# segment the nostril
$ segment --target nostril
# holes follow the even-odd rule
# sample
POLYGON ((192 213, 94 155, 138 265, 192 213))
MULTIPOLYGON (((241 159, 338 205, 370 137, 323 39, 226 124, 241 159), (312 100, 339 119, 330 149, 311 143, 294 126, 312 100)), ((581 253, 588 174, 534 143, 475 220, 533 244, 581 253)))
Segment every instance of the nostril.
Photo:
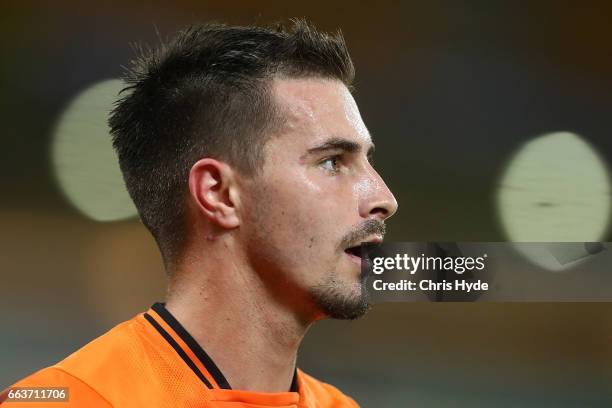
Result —
POLYGON ((374 207, 370 212, 371 215, 381 215, 385 216, 385 217, 389 215, 390 211, 383 207, 374 207))

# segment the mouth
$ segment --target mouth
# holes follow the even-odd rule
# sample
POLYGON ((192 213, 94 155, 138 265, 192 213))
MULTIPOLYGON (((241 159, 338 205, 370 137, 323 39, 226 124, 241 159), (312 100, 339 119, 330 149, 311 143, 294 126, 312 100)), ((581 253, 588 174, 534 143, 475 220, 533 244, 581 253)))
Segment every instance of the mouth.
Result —
POLYGON ((361 265, 362 257, 361 245, 357 246, 346 248, 344 251, 348 256, 350 260, 361 265))
POLYGON ((346 253, 350 260, 360 265, 361 265, 363 259, 365 255, 362 250, 362 243, 368 243, 377 244, 382 243, 383 240, 381 236, 375 236, 362 241, 358 244, 344 249, 345 254, 346 253))

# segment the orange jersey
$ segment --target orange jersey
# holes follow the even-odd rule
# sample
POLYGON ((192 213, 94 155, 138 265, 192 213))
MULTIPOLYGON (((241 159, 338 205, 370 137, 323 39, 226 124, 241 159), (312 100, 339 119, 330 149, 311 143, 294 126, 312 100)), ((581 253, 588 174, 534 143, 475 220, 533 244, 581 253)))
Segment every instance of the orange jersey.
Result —
POLYGON ((1 402, 7 398, 8 388, 0 397, 1 408, 50 407, 85 407, 89 408, 130 407, 196 407, 205 408, 276 407, 297 408, 358 407, 355 402, 331 385, 321 382, 296 368, 291 390, 286 392, 270 393, 236 390, 232 389, 220 370, 202 348, 161 303, 156 303, 146 312, 118 325, 55 365, 41 370, 16 383, 11 387, 66 387, 68 391, 68 402, 1 402))

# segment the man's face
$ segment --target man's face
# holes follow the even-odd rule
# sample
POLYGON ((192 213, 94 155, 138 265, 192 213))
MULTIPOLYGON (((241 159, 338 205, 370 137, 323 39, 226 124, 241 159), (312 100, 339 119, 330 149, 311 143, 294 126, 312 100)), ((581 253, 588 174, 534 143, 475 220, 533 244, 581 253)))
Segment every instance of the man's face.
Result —
POLYGON ((286 121, 278 135, 265 144, 265 163, 260 174, 247 184, 242 227, 250 262, 274 297, 309 318, 333 317, 340 318, 355 318, 364 314, 369 307, 360 265, 361 259, 346 249, 350 247, 358 247, 362 241, 380 241, 384 232, 384 221, 397 210, 396 200, 368 160, 374 146, 351 93, 341 81, 311 78, 307 79, 278 79, 273 81, 273 95, 286 121))

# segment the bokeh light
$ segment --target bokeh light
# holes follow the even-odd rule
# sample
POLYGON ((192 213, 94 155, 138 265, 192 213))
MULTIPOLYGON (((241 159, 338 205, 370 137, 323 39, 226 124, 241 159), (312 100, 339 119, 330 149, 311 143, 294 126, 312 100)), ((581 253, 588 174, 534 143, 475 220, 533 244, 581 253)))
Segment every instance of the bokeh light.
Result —
POLYGON ((501 181, 498 196, 498 207, 503 226, 509 240, 520 242, 584 242, 600 240, 606 232, 610 210, 610 185, 606 167, 593 148, 578 135, 568 132, 557 132, 544 135, 525 144, 510 162, 501 181))
POLYGON ((114 79, 97 82, 80 93, 70 102, 61 115, 54 132, 51 149, 53 168, 59 186, 70 203, 83 214, 96 221, 112 221, 130 218, 136 216, 137 212, 124 184, 115 152, 114 152, 107 122, 109 113, 120 91, 124 86, 122 81, 114 79))
MULTIPOLYGON (((570 132, 556 132, 543 135, 524 144, 509 163, 500 184, 497 199, 499 215, 508 240, 519 243, 532 242, 576 242, 585 257, 589 255, 583 248, 581 243, 601 240, 605 235, 609 219, 611 200, 609 179, 606 166, 592 147, 578 135, 570 132)), ((565 270, 585 260, 577 255, 575 261, 563 263, 557 261, 553 253, 558 249, 553 245, 543 253, 543 246, 516 245, 517 250, 531 261, 549 270, 565 270)), ((567 248, 563 247, 560 252, 566 252, 567 248)))

